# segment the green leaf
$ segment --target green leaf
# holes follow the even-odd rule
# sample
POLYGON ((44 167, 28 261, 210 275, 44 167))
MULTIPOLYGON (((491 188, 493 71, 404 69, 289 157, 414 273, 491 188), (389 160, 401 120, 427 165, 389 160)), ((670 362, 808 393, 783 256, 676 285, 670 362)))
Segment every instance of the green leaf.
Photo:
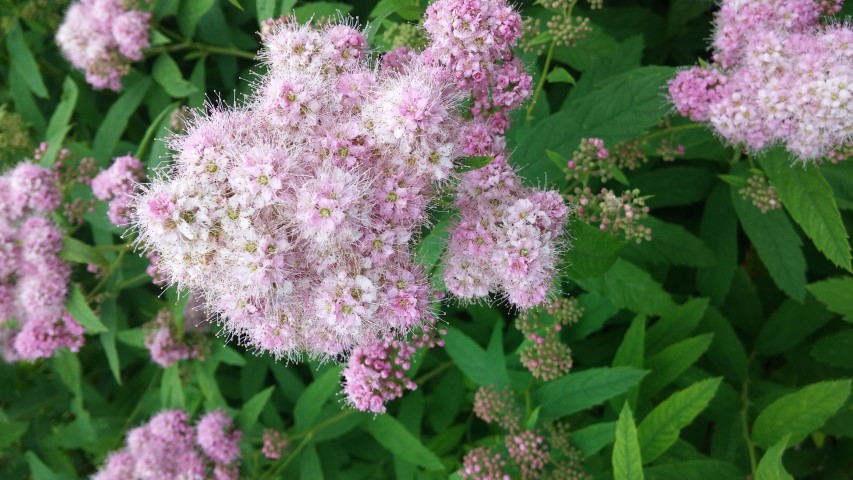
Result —
POLYGON ((675 393, 657 406, 643 419, 638 428, 638 437, 641 450, 643 454, 643 463, 648 463, 653 461, 668 450, 678 439, 680 431, 692 422, 700 412, 706 408, 715 394, 722 380, 721 378, 710 378, 696 383, 675 393))
POLYGON ((277 0, 257 0, 256 5, 257 17, 259 26, 266 20, 275 17, 275 12, 277 0))
POLYGON ((161 388, 160 393, 161 407, 166 409, 173 408, 177 408, 184 409, 185 397, 181 381, 179 367, 179 362, 163 370, 161 381, 161 388))
POLYGON ((168 95, 174 98, 183 98, 197 91, 196 87, 186 80, 183 76, 177 64, 170 55, 163 53, 157 57, 152 68, 152 76, 157 83, 161 85, 168 95))
POLYGON ((246 359, 238 352, 234 348, 224 345, 216 348, 212 356, 214 358, 226 364, 234 366, 243 367, 247 365, 246 359))
POLYGON ((293 411, 295 426, 298 430, 304 430, 312 426, 324 405, 339 386, 338 380, 342 369, 339 367, 332 367, 322 374, 311 383, 308 386, 299 397, 296 403, 293 411))
POLYGON ((45 464, 42 461, 33 451, 27 451, 25 455, 26 460, 29 465, 31 474, 33 480, 61 480, 61 477, 55 473, 45 464))
POLYGON ((31 91, 36 95, 42 98, 48 98, 48 92, 41 75, 35 58, 29 48, 24 37, 23 32, 18 21, 13 18, 9 26, 6 41, 8 51, 12 70, 17 72, 26 80, 26 84, 31 91))
POLYGON ((649 352, 656 352, 690 335, 698 326, 709 305, 708 298, 694 298, 662 314, 660 319, 649 328, 646 340, 646 347, 649 352))
POLYGON ((761 459, 756 470, 755 476, 755 480, 794 480, 794 477, 789 474, 785 469, 782 462, 783 454, 788 442, 788 437, 785 436, 767 450, 761 459))
POLYGON ((565 69, 561 67, 556 67, 547 75, 546 80, 550 83, 567 83, 573 85, 576 83, 575 78, 565 69))
POLYGON ((26 122, 32 125, 39 134, 43 133, 46 127, 46 121, 43 114, 36 103, 32 93, 30 92, 27 79, 23 78, 21 73, 12 68, 8 77, 9 85, 9 94, 14 105, 14 109, 24 118, 26 122))
MULTIPOLYGON (((770 355, 781 354, 804 341, 810 335, 828 322, 832 316, 813 296, 808 295, 802 304, 789 299, 784 301, 763 324, 755 341, 754 350, 763 355, 770 355)), ((848 295, 853 294, 851 290, 848 295)))
POLYGON ((100 306, 100 316, 103 320, 107 331, 100 334, 99 338, 103 347, 111 371, 118 385, 122 385, 120 361, 116 345, 117 333, 117 318, 118 312, 116 306, 116 299, 113 297, 103 301, 100 306))
POLYGON ((849 348, 853 345, 853 329, 848 328, 824 337, 815 343, 811 350, 811 356, 817 360, 828 365, 848 368, 853 368, 853 348, 849 348))
MULTIPOLYGON (((643 369, 646 318, 641 315, 637 315, 633 320, 625 334, 622 342, 616 352, 612 364, 613 367, 634 367, 638 369, 643 369)), ((627 399, 630 406, 636 407, 638 388, 634 386, 627 395, 627 399)), ((620 396, 612 399, 610 402, 614 410, 618 409, 620 404, 624 403, 624 398, 620 396)))
POLYGON ((61 129, 52 136, 47 139, 49 145, 46 151, 39 160, 39 165, 43 167, 50 168, 55 164, 59 153, 63 146, 66 137, 71 128, 70 126, 66 126, 61 129))
POLYGON ((747 476, 739 469, 730 463, 717 460, 690 460, 653 466, 645 469, 645 472, 647 480, 742 480, 747 476))
POLYGON ((240 4, 238 0, 229 0, 229 3, 238 8, 239 10, 244 11, 244 9, 242 5, 240 4))
POLYGON ((70 294, 66 304, 66 308, 73 318, 84 327, 89 334, 100 333, 109 331, 106 327, 90 308, 77 284, 72 284, 70 290, 70 294))
POLYGON ((137 149, 136 158, 140 159, 144 159, 150 148, 161 125, 168 116, 179 107, 179 103, 176 102, 169 105, 158 114, 148 127, 137 149))
POLYGON ((726 378, 734 383, 741 383, 746 379, 748 360, 746 351, 738 335, 735 331, 731 321, 711 306, 704 316, 700 325, 699 332, 705 332, 712 333, 714 337, 706 357, 726 378))
MULTIPOLYGON (((151 81, 149 77, 141 77, 135 82, 127 86, 123 94, 112 104, 96 133, 93 143, 93 149, 95 158, 102 167, 108 165, 117 143, 125 129, 131 116, 140 104, 150 85, 151 81)), ((181 2, 185 3, 195 3, 193 2, 181 2)))
POLYGON ((533 396, 535 403, 541 405, 540 417, 544 420, 565 416, 600 404, 618 395, 625 393, 632 387, 638 384, 649 372, 630 367, 603 367, 589 369, 578 372, 574 372, 547 383, 535 390, 533 396))
POLYGON ((600 88, 583 97, 569 103, 559 112, 550 116, 536 125, 536 133, 525 137, 509 160, 517 168, 520 175, 534 184, 547 185, 555 183, 563 184, 564 175, 545 154, 545 150, 551 150, 569 158, 584 137, 596 137, 604 139, 609 145, 639 136, 648 128, 655 126, 668 110, 661 95, 661 89, 674 71, 671 67, 648 66, 639 68, 611 78, 600 88))
POLYGON ((443 470, 444 466, 439 458, 422 444, 420 440, 413 435, 401 424, 391 416, 383 414, 365 423, 365 430, 380 444, 396 456, 428 470, 443 470))
POLYGON ((299 478, 310 479, 323 480, 324 478, 321 461, 317 452, 316 448, 313 444, 309 444, 303 451, 300 456, 300 474, 299 478))
POLYGON ((271 386, 252 396, 244 405, 237 417, 237 425, 244 431, 250 431, 257 421, 263 409, 273 393, 275 386, 271 386))
POLYGON ((572 243, 564 257, 567 274, 571 279, 580 279, 600 276, 608 271, 615 263, 621 251, 625 246, 625 242, 610 234, 581 221, 575 221, 571 227, 572 243))
POLYGON ((763 447, 768 448, 786 436, 790 436, 790 443, 795 444, 800 442, 811 432, 818 429, 843 406, 850 393, 851 385, 851 380, 826 381, 813 384, 779 398, 761 411, 754 422, 752 430, 752 437, 755 443, 763 447))
POLYGON ((93 264, 101 266, 109 266, 110 262, 98 251, 94 249, 94 247, 84 243, 72 237, 63 237, 62 244, 62 249, 59 255, 61 259, 71 262, 86 264, 93 264))
POLYGON ((642 462, 641 449, 638 439, 638 431, 630 408, 626 402, 620 413, 616 427, 613 451, 611 461, 615 480, 644 480, 642 462))
POLYGON ((299 22, 303 23, 311 20, 315 21, 324 18, 337 16, 338 14, 345 15, 352 11, 353 6, 343 3, 319 1, 303 5, 294 9, 293 12, 299 22))
POLYGON ((791 166, 792 161, 784 150, 777 148, 759 159, 771 183, 775 188, 782 203, 796 223, 800 225, 818 249, 834 264, 851 272, 851 254, 848 239, 831 187, 814 164, 808 163, 801 166, 791 166))
POLYGON ((806 273, 806 264, 802 249, 802 243, 786 214, 778 209, 762 213, 749 200, 745 199, 734 189, 730 189, 731 200, 742 227, 777 286, 795 300, 803 301, 805 297, 806 273))
POLYGON ((457 173, 462 173, 482 168, 490 164, 494 160, 494 156, 470 156, 462 158, 457 161, 458 165, 456 169, 457 173))
POLYGON ((715 260, 712 265, 699 268, 697 272, 697 288, 705 295, 709 296, 715 306, 721 306, 729 292, 734 274, 738 264, 738 240, 737 217, 733 208, 728 187, 719 183, 711 192, 705 204, 699 231, 700 236, 708 247, 713 251, 715 260))
POLYGON ((713 171, 705 167, 682 165, 677 165, 669 167, 657 168, 632 175, 631 185, 650 197, 646 200, 646 204, 653 209, 675 206, 691 205, 701 201, 707 197, 715 183, 713 171))
POLYGON ((573 279, 584 289, 606 298, 617 307, 627 308, 636 313, 648 315, 658 315, 675 307, 673 300, 660 284, 653 279, 649 273, 633 264, 622 259, 617 259, 613 267, 604 274, 594 279, 573 279))
POLYGON ((491 355, 467 335, 451 327, 446 327, 447 333, 444 337, 446 352, 460 370, 478 385, 483 386, 493 385, 499 388, 509 385, 509 379, 503 358, 498 359, 491 355))
POLYGON ((571 433, 571 443, 582 452, 584 458, 589 458, 614 441, 615 435, 616 422, 606 422, 592 425, 578 430, 571 433))
POLYGON ((77 102, 78 94, 79 93, 76 84, 70 76, 67 76, 63 83, 63 90, 60 102, 56 107, 50 119, 44 136, 49 139, 55 136, 60 132, 65 130, 69 123, 77 102))
POLYGON ((713 337, 711 333, 683 340, 668 347, 649 358, 645 365, 651 372, 642 387, 644 395, 651 396, 657 393, 676 379, 700 358, 706 351, 711 344, 713 337))
POLYGON ((29 422, 25 421, 5 421, 0 423, 0 451, 12 445, 25 435, 29 428, 29 422))
POLYGON ((179 11, 177 17, 178 25, 181 32, 186 38, 193 38, 199 20, 207 13, 214 4, 216 0, 183 0, 180 4, 179 11))
POLYGON ((738 188, 742 188, 748 186, 748 180, 744 177, 735 175, 719 174, 718 177, 727 184, 734 187, 738 188))
POLYGON ((624 256, 638 263, 649 264, 663 264, 698 267, 714 265, 714 255, 704 242, 680 225, 665 222, 653 217, 647 217, 642 223, 652 229, 652 241, 639 243, 631 242, 625 249, 624 256))
POLYGON ((807 288, 814 296, 830 310, 840 315, 848 322, 853 322, 853 286, 853 277, 837 277, 810 284, 807 288))

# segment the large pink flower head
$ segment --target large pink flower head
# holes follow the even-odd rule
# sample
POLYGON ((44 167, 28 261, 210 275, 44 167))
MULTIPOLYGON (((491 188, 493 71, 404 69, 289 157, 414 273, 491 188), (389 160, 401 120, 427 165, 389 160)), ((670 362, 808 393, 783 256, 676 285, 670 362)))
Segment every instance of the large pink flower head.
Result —
POLYGON ((76 352, 84 343, 84 329, 64 309, 71 269, 59 256, 62 246, 63 232, 48 215, 59 206, 62 197, 57 173, 51 169, 41 167, 29 162, 23 162, 0 177, 0 291, 0 335, 4 340, 2 348, 4 358, 11 361, 32 360, 49 357, 64 346, 76 352))
POLYGON ((203 416, 194 428, 191 424, 189 414, 180 410, 168 410, 160 413, 151 418, 148 423, 135 428, 128 433, 125 447, 110 454, 105 465, 91 478, 98 480, 213 479, 238 479, 240 465, 238 444, 242 435, 241 431, 232 429, 232 420, 222 411, 214 411, 203 416))
POLYGON ((121 78, 128 73, 132 62, 142 60, 143 56, 143 49, 149 47, 149 22, 152 14, 132 7, 138 2, 118 0, 78 0, 68 10, 62 23, 56 32, 56 40, 63 54, 74 67, 85 71, 87 82, 97 89, 109 89, 117 91, 121 90, 121 78))
POLYGON ((458 156, 459 98, 457 91, 436 79, 431 69, 417 61, 401 71, 378 72, 368 61, 363 34, 345 22, 316 28, 285 19, 265 27, 263 53, 269 71, 255 80, 255 94, 241 108, 211 108, 209 114, 193 119, 185 133, 171 138, 174 164, 143 189, 130 206, 140 245, 158 255, 157 269, 170 283, 199 292, 228 333, 260 351, 291 359, 304 352, 320 358, 342 354, 390 335, 403 335, 432 317, 425 272, 414 263, 410 245, 428 219, 427 210, 440 184, 446 184, 458 156))
POLYGON ((780 143, 802 160, 819 160, 853 140, 853 96, 850 86, 853 81, 853 28, 846 24, 820 25, 820 15, 837 13, 840 2, 820 2, 816 0, 764 0, 758 1, 726 0, 718 13, 714 43, 715 64, 708 68, 694 68, 679 73, 669 84, 670 98, 681 114, 697 121, 707 121, 719 135, 730 142, 744 145, 753 150, 759 150, 780 143))

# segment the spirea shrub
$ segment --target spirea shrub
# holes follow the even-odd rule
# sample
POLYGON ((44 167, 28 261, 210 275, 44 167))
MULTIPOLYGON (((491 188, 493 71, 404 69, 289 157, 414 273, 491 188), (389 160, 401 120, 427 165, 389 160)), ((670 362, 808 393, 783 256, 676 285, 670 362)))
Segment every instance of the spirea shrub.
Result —
POLYGON ((28 0, 0 3, 0 408, 0 479, 467 479, 841 479, 850 477, 853 265, 849 237, 853 207, 848 79, 851 6, 835 0, 724 0, 717 2, 638 0, 457 0, 336 2, 272 0, 28 0))

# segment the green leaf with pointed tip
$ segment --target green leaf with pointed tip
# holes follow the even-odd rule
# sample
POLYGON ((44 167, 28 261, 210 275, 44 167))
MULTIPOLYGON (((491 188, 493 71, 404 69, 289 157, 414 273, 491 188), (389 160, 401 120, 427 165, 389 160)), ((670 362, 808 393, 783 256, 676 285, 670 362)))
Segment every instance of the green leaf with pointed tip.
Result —
POLYGON ((755 480, 794 480, 794 477, 789 474, 785 469, 782 462, 783 454, 788 442, 788 437, 786 436, 769 448, 761 459, 757 467, 755 475, 755 480))
POLYGON ((641 387, 645 396, 653 396, 675 380, 700 358, 707 350, 711 344, 713 337, 711 333, 683 340, 670 346, 648 358, 645 366, 652 372, 641 387))
POLYGON ((457 161, 458 165, 456 169, 457 173, 462 173, 482 168, 490 164, 494 160, 495 156, 470 156, 461 158, 457 161))
POLYGON ((627 308, 636 313, 648 315, 659 315, 674 308, 676 304, 660 284, 654 280, 648 272, 625 260, 619 258, 609 270, 597 278, 574 279, 582 288, 605 298, 618 307, 627 308))
POLYGON ((331 367, 312 382, 308 386, 299 397, 295 405, 293 412, 295 423, 295 427, 299 430, 304 430, 312 426, 323 406, 339 387, 339 380, 341 372, 341 367, 331 367))
POLYGON ((752 432, 752 437, 755 443, 763 447, 768 448, 788 435, 792 444, 800 443, 810 432, 818 429, 843 406, 850 393, 851 385, 851 380, 844 380, 819 382, 802 388, 795 392, 783 396, 764 408, 758 415, 753 425, 752 432))
POLYGON ((93 142, 93 149, 94 155, 100 166, 104 167, 109 164, 115 148, 130 119, 131 115, 135 112, 149 88, 152 80, 148 77, 137 77, 137 80, 126 87, 123 93, 111 106, 96 133, 93 142))
POLYGON ((61 259, 71 262, 86 264, 93 264, 101 266, 107 266, 111 264, 101 253, 92 246, 82 242, 72 237, 64 237, 62 241, 62 249, 59 255, 61 259))
POLYGON ((784 150, 777 148, 759 159, 771 183, 776 190, 781 201, 796 223, 800 225, 818 249, 834 264, 851 272, 851 252, 847 234, 830 185, 821 174, 817 166, 811 163, 801 165, 791 165, 792 160, 784 150))
POLYGON ((237 417, 237 425, 244 431, 249 431, 255 424, 260 415, 262 410, 269 400, 276 386, 271 386, 252 396, 244 405, 237 417))
POLYGON ((509 385, 509 379, 501 353, 499 358, 484 349, 469 337, 460 331, 451 327, 446 327, 447 333, 444 337, 445 345, 445 350, 457 366, 463 373, 480 386, 494 385, 499 388, 509 385))
POLYGON ((585 458, 589 458, 602 449, 613 442, 615 438, 615 434, 616 422, 606 422, 592 425, 578 430, 571 433, 571 439, 572 445, 579 449, 585 458))
POLYGON ((696 383, 675 393, 658 405, 643 419, 638 428, 638 437, 641 450, 643 454, 643 463, 652 462, 663 454, 677 442, 681 430, 692 422, 707 406, 715 394, 722 380, 721 378, 710 378, 696 383))
POLYGON ((608 271, 616 262, 620 253, 625 246, 625 242, 607 232, 602 231, 584 222, 576 221, 571 226, 572 243, 564 257, 566 265, 567 275, 572 279, 580 279, 600 276, 608 271))
POLYGON ((79 92, 76 84, 69 75, 63 82, 63 90, 61 100, 54 110, 49 122, 44 136, 49 139, 53 137, 59 132, 64 130, 69 124, 72 115, 76 105, 79 92))
POLYGON ((173 98, 181 98, 186 97, 197 91, 196 87, 184 78, 178 65, 169 54, 163 53, 157 57, 152 68, 152 76, 157 83, 173 98))
POLYGON ((411 433, 398 421, 387 414, 383 414, 365 423, 365 430, 381 445, 397 456, 414 464, 430 470, 440 470, 444 469, 442 462, 435 454, 422 444, 420 440, 411 433))
POLYGON ((77 284, 72 284, 70 294, 66 304, 66 308, 73 318, 85 328, 87 332, 91 334, 96 333, 100 333, 108 331, 106 327, 90 308, 77 284))
POLYGON ((540 418, 545 420, 569 415, 600 404, 618 395, 623 394, 636 385, 646 376, 648 372, 640 369, 629 367, 603 367, 589 369, 578 372, 573 372, 543 385, 533 392, 533 399, 535 403, 541 405, 540 418))
POLYGON ((644 480, 642 463, 641 448, 638 439, 638 431, 630 408, 626 402, 621 411, 616 425, 615 438, 611 462, 615 480, 644 480))
POLYGON ((845 321, 853 322, 853 277, 846 277, 836 277, 810 284, 807 288, 822 303, 830 310, 842 316, 845 321))
POLYGON ((185 0, 180 2, 180 5, 177 17, 178 25, 181 32, 185 37, 190 38, 194 36, 197 25, 199 21, 208 11, 216 3, 215 0, 185 0))
POLYGON ((547 76, 546 78, 549 83, 567 83, 573 85, 576 83, 575 78, 565 69, 561 67, 557 67, 552 70, 547 76))
POLYGON ((18 21, 13 19, 7 31, 6 41, 12 70, 17 71, 26 81, 27 87, 36 95, 42 98, 48 98, 48 92, 43 80, 36 61, 24 37, 24 34, 18 21))

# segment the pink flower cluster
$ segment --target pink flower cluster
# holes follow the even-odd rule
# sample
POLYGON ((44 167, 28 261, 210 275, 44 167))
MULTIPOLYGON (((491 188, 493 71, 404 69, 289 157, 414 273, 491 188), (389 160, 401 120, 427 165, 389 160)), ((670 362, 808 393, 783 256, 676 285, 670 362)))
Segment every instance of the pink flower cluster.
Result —
POLYGON ((508 126, 508 114, 530 96, 530 78, 512 51, 521 34, 521 19, 519 14, 503 0, 440 0, 429 6, 424 24, 431 41, 424 54, 445 77, 470 93, 474 118, 463 126, 461 137, 463 152, 468 155, 493 156, 495 160, 486 167, 463 174, 456 200, 461 217, 451 230, 444 268, 444 279, 448 290, 461 299, 470 300, 487 297, 490 292, 501 292, 508 301, 519 308, 528 308, 543 302, 552 287, 559 242, 568 211, 559 193, 525 188, 506 160, 504 133, 508 126))
POLYGON ((121 79, 129 72, 131 62, 143 60, 143 50, 149 46, 149 24, 151 13, 128 7, 137 3, 132 0, 79 0, 70 7, 56 33, 56 40, 63 54, 74 67, 85 71, 87 82, 97 89, 121 90, 121 79))
POLYGON ((170 283, 202 293, 210 311, 218 314, 227 332, 257 350, 291 358, 303 352, 320 357, 342 354, 395 332, 406 334, 432 316, 425 272, 412 261, 410 241, 427 221, 427 207, 439 184, 450 177, 457 155, 458 96, 415 60, 401 73, 380 73, 368 65, 364 35, 347 24, 330 24, 317 29, 286 19, 275 24, 263 38, 268 72, 257 80, 255 95, 246 107, 214 111, 189 123, 186 134, 171 138, 175 164, 145 188, 132 204, 132 220, 139 232, 138 243, 157 255, 156 268, 170 283))
POLYGON ((94 196, 100 200, 109 201, 108 215, 111 222, 119 227, 128 224, 128 209, 132 200, 132 194, 137 183, 145 177, 140 161, 131 155, 114 158, 113 164, 92 179, 91 186, 94 196))
POLYGON ((820 2, 816 0, 725 0, 718 14, 714 39, 714 65, 707 68, 695 67, 681 72, 671 81, 669 91, 671 100, 680 113, 696 121, 706 121, 726 140, 757 151, 779 143, 803 160, 817 161, 853 140, 853 28, 846 24, 820 25, 820 15, 837 13, 841 2, 820 2))
POLYGON ((25 161, 0 177, 0 281, 0 330, 6 330, 3 355, 7 361, 28 360, 50 357, 58 349, 65 346, 76 352, 84 343, 84 328, 65 311, 64 306, 71 270, 68 264, 58 257, 62 247, 63 231, 47 216, 60 205, 61 199, 58 176, 54 171, 25 161))
POLYGON ((128 480, 185 479, 235 480, 239 478, 240 460, 239 443, 243 432, 234 429, 232 420, 221 410, 209 412, 200 419, 194 428, 190 423, 189 414, 180 410, 168 410, 153 416, 148 423, 133 429, 128 433, 126 447, 110 454, 104 466, 93 476, 93 480, 128 480))
POLYGON ((262 454, 267 458, 273 460, 279 459, 290 443, 288 437, 283 433, 277 430, 271 429, 264 429, 262 436, 263 440, 262 449, 262 454))
POLYGON ((167 310, 162 310, 152 322, 145 327, 148 331, 144 342, 150 353, 152 360, 163 368, 167 368, 178 361, 197 358, 203 359, 205 351, 205 346, 202 339, 193 332, 184 332, 182 340, 173 323, 173 315, 167 310))
POLYGON ((405 375, 411 367, 412 358, 417 348, 443 346, 444 341, 435 334, 442 333, 432 329, 429 333, 416 334, 410 341, 393 338, 385 339, 367 347, 358 347, 352 352, 344 372, 344 391, 348 402, 358 410, 382 413, 386 412, 385 402, 401 397, 406 390, 415 390, 418 386, 405 375))
POLYGON ((512 477, 507 473, 507 469, 506 461, 502 458, 501 454, 492 448, 480 446, 473 449, 466 454, 463 458, 463 462, 462 469, 457 472, 462 479, 467 480, 511 480, 512 477))
POLYGON ((516 319, 516 326, 524 335, 527 341, 521 347, 519 351, 522 364, 537 378, 547 382, 569 373, 573 365, 573 361, 570 348, 560 340, 560 333, 564 326, 569 326, 578 322, 583 314, 583 308, 579 306, 577 300, 572 298, 558 298, 547 309, 548 317, 542 312, 534 310, 525 313, 516 319))

